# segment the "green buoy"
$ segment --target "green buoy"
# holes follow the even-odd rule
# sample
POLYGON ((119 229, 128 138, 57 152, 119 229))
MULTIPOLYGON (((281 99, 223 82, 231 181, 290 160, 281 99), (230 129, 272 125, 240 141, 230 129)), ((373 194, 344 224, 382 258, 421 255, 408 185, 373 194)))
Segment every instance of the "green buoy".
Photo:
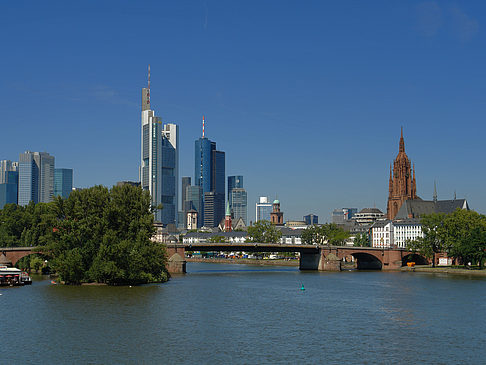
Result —
POLYGON ((304 285, 302 284, 301 288, 299 289, 302 291, 306 290, 305 289, 304 285))

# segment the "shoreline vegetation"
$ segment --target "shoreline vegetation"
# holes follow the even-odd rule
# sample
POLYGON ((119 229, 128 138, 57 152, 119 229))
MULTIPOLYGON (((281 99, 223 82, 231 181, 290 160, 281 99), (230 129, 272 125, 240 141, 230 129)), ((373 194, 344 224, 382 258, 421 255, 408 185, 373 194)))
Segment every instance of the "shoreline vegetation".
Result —
POLYGON ((91 283, 114 285, 134 285, 165 282, 171 277, 167 270, 167 251, 158 243, 151 240, 155 233, 153 212, 155 208, 151 204, 150 194, 139 187, 124 185, 110 188, 99 186, 73 191, 66 200, 60 197, 49 203, 30 203, 25 207, 14 204, 7 204, 0 212, 0 240, 6 247, 25 246, 35 247, 40 253, 32 257, 26 257, 19 265, 27 269, 42 270, 57 274, 57 283, 76 285, 91 283))

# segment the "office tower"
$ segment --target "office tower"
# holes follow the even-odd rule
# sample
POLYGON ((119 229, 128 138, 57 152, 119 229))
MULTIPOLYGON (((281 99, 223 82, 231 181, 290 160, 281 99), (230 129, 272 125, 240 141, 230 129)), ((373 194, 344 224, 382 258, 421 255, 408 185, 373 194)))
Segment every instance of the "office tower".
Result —
POLYGON ((205 227, 217 227, 224 217, 224 204, 225 200, 224 198, 224 194, 212 191, 204 193, 204 217, 203 221, 205 227))
POLYGON ((0 161, 0 183, 6 183, 7 181, 7 173, 10 171, 17 171, 18 166, 18 162, 13 162, 9 160, 4 160, 0 161))
POLYGON ((258 202, 256 204, 256 221, 265 220, 270 221, 270 214, 272 211, 272 204, 270 203, 269 202, 267 197, 260 197, 258 202))
POLYGON ((19 205, 27 205, 31 200, 35 203, 42 202, 46 203, 53 200, 54 192, 54 168, 55 158, 44 152, 33 152, 27 151, 19 155, 19 165, 18 169, 19 173, 18 202, 19 205))
POLYGON ((182 177, 181 202, 181 208, 182 220, 179 220, 179 225, 184 225, 182 226, 186 227, 187 219, 187 212, 191 209, 190 207, 186 208, 186 188, 191 185, 191 177, 182 177))
POLYGON ((60 196, 66 199, 68 198, 73 186, 73 170, 64 168, 56 168, 54 171, 54 196, 60 196))
POLYGON ((0 210, 7 204, 17 204, 18 200, 18 171, 6 171, 3 178, 4 182, 0 184, 0 210))
POLYGON ((150 191, 152 202, 152 206, 157 207, 162 206, 162 209, 156 209, 155 214, 155 220, 164 224, 176 223, 177 219, 177 201, 178 191, 177 186, 178 166, 178 147, 179 141, 178 126, 174 124, 167 124, 163 127, 161 119, 155 115, 155 111, 151 109, 150 96, 150 67, 149 65, 148 83, 148 87, 142 89, 141 136, 141 155, 140 178, 142 189, 150 191))
MULTIPOLYGON (((204 134, 205 120, 203 116, 203 132, 202 137, 195 141, 195 168, 194 179, 195 185, 202 187, 203 201, 203 207, 202 211, 198 211, 200 219, 206 227, 206 222, 214 222, 219 217, 224 218, 225 182, 225 153, 221 151, 216 150, 216 142, 211 142, 204 134), (211 196, 212 202, 207 206, 216 211, 211 212, 211 219, 205 220, 205 209, 206 205, 205 201, 206 193, 211 192, 216 193, 211 196), (223 204, 219 204, 222 200, 223 204)), ((212 227, 216 226, 221 222, 217 221, 212 227)))
POLYGON ((230 198, 228 202, 232 201, 232 206, 229 208, 232 213, 233 220, 236 221, 240 218, 242 218, 246 226, 247 223, 247 193, 245 189, 241 188, 233 188, 231 191, 230 198))
POLYGON ((187 186, 191 186, 191 177, 182 177, 182 202, 181 200, 182 205, 182 209, 185 210, 184 205, 185 200, 186 202, 186 190, 187 186))
POLYGON ((357 208, 343 208, 339 209, 335 209, 332 213, 332 223, 339 224, 344 224, 344 222, 348 221, 353 218, 356 213, 358 212, 357 208))
POLYGON ((184 206, 186 210, 186 215, 190 210, 194 210, 198 212, 198 218, 197 227, 202 227, 203 223, 201 213, 203 209, 203 199, 202 188, 199 186, 190 186, 190 185, 186 187, 186 198, 184 206))
POLYGON ((237 176, 228 176, 227 192, 228 200, 230 204, 230 210, 232 207, 231 194, 231 190, 235 188, 244 188, 243 183, 243 176, 239 175, 237 176))
POLYGON ((306 225, 317 225, 318 223, 318 216, 317 216, 313 214, 310 214, 303 217, 306 225))

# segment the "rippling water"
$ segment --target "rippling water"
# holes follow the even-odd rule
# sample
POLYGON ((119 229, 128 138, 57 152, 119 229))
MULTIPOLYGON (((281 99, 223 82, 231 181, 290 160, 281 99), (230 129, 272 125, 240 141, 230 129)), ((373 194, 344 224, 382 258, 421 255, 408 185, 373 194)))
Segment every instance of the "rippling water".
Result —
POLYGON ((51 285, 47 279, 36 278, 32 286, 0 289, 0 307, 2 311, 1 363, 92 363, 99 364, 122 363, 202 364, 257 363, 339 364, 346 363, 359 364, 392 363, 417 364, 486 363, 486 302, 486 279, 469 277, 420 273, 351 272, 332 273, 299 272, 297 268, 188 263, 188 275, 173 277, 169 283, 136 287, 114 287, 94 286, 72 287, 51 285), (300 290, 303 283, 306 291, 300 290))

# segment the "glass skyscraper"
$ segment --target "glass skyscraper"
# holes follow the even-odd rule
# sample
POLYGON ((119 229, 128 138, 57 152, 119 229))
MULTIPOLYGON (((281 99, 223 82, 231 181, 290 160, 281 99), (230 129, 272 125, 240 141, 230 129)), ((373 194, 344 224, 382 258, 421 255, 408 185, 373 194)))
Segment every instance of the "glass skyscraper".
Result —
POLYGON ((54 192, 54 168, 55 158, 44 152, 33 152, 27 151, 19 155, 19 165, 18 169, 19 175, 18 198, 18 205, 28 205, 30 201, 37 203, 42 202, 46 203, 53 200, 54 192))
POLYGON ((205 226, 212 227, 217 226, 222 218, 224 218, 225 210, 224 204, 225 200, 225 152, 216 150, 216 142, 211 141, 203 135, 202 137, 195 141, 195 159, 194 182, 196 186, 200 186, 202 190, 203 202, 203 207, 201 211, 198 210, 198 215, 205 226), (206 207, 211 210, 210 214, 211 218, 206 219, 205 214, 206 207), (211 201, 206 204, 206 195, 211 201), (210 192, 214 194, 205 194, 210 192))
POLYGON ((0 183, 0 209, 4 208, 5 204, 17 204, 18 190, 18 171, 6 171, 3 177, 3 183, 0 183))
POLYGON ((177 223, 178 201, 178 155, 179 133, 177 125, 171 123, 163 125, 160 117, 156 116, 150 105, 150 66, 149 69, 149 82, 148 87, 142 89, 141 142, 141 153, 140 180, 142 189, 150 191, 152 202, 152 206, 157 207, 162 206, 162 209, 156 209, 155 214, 155 220, 164 224, 177 223))
POLYGON ((272 204, 269 202, 267 197, 260 197, 258 203, 256 203, 256 221, 265 220, 271 221, 270 220, 270 214, 272 211, 272 204))
POLYGON ((54 196, 60 196, 64 198, 68 198, 72 190, 73 186, 73 170, 64 168, 56 168, 54 171, 54 196))
POLYGON ((231 208, 232 204, 231 197, 231 190, 235 188, 244 188, 243 183, 243 176, 239 175, 237 176, 228 176, 227 193, 228 200, 231 208))
POLYGON ((247 223, 247 193, 245 189, 241 188, 233 188, 231 191, 231 201, 232 203, 231 210, 233 214, 233 218, 235 221, 241 217, 246 225, 247 223))

